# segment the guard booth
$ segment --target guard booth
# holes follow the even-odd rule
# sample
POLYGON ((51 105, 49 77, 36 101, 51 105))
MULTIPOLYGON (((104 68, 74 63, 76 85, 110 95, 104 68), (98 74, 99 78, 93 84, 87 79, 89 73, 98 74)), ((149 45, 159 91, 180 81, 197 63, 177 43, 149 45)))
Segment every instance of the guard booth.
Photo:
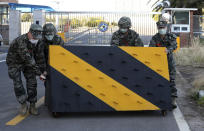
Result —
MULTIPOLYGON (((33 13, 33 11, 40 10, 44 10, 48 12, 52 11, 56 11, 55 10, 48 6, 37 5, 23 4, 18 3, 16 0, 10 0, 11 2, 15 2, 13 3, 5 2, 1 1, 0 4, 0 34, 2 35, 4 42, 5 45, 8 45, 12 40, 20 35, 21 35, 21 23, 22 25, 21 18, 21 14, 26 13, 33 13)), ((30 28, 26 26, 27 31, 30 28)), ((36 23, 35 20, 34 23, 36 23)))
POLYGON ((48 109, 54 114, 61 112, 102 112, 125 111, 157 110, 161 110, 164 115, 166 111, 172 109, 171 100, 171 93, 169 81, 169 74, 168 69, 167 56, 165 52, 165 48, 151 47, 148 48, 144 47, 130 47, 98 46, 82 46, 78 45, 72 46, 65 46, 63 47, 55 45, 50 45, 49 50, 49 72, 48 83, 48 95, 46 99, 48 99, 48 109))
POLYGON ((180 37, 180 46, 182 47, 186 47, 190 46, 191 40, 193 37, 193 12, 198 10, 195 8, 165 8, 164 11, 170 13, 172 17, 171 16, 171 21, 172 25, 171 28, 171 32, 175 33, 176 35, 180 37))

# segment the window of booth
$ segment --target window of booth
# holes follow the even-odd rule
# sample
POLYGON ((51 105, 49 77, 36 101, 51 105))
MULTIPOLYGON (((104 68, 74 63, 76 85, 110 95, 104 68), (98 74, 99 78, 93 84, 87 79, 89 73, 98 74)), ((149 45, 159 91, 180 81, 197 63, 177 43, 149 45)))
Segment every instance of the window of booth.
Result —
POLYGON ((176 33, 181 32, 190 32, 190 11, 182 11, 178 10, 180 11, 173 11, 172 25, 171 30, 173 32, 178 32, 176 33))
POLYGON ((8 25, 8 18, 9 20, 8 11, 8 6, 0 6, 0 25, 8 25))
POLYGON ((189 26, 189 19, 190 21, 189 16, 189 11, 176 11, 174 14, 173 19, 173 23, 176 24, 188 24, 189 26))

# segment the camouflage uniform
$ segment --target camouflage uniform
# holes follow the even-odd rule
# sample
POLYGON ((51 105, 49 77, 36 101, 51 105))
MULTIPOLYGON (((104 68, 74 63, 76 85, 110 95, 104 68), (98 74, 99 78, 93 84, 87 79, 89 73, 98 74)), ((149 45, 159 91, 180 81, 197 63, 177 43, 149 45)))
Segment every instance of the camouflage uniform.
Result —
MULTIPOLYGON (((64 41, 63 40, 60 36, 55 33, 57 33, 56 29, 53 24, 49 23, 47 25, 46 23, 43 27, 43 36, 42 45, 44 46, 43 51, 44 49, 44 53, 46 64, 46 69, 43 71, 46 71, 48 73, 47 75, 47 79, 49 79, 49 71, 48 72, 49 68, 48 63, 49 49, 49 45, 59 45, 63 46, 64 45, 64 41), (48 36, 50 35, 51 37, 48 36)), ((49 95, 48 97, 48 94, 49 87, 48 84, 49 84, 47 80, 46 80, 44 84, 46 88, 45 89, 45 105, 47 105, 49 95)))
POLYGON ((120 46, 142 46, 142 47, 144 46, 142 41, 137 33, 133 30, 129 29, 131 26, 131 21, 129 17, 121 17, 118 23, 119 29, 119 30, 113 33, 111 41, 111 45, 120 46), (122 31, 122 29, 126 29, 128 31, 124 32, 122 31))
POLYGON ((64 45, 64 41, 63 40, 60 36, 55 33, 57 33, 56 29, 53 24, 49 23, 47 25, 46 23, 43 27, 43 35, 42 44, 44 47, 44 53, 46 61, 46 65, 48 65, 49 48, 49 45, 59 45, 63 46, 64 45), (48 36, 50 32, 53 36, 54 37, 49 39, 51 40, 47 40, 50 38, 46 38, 46 33, 48 33, 48 36))
POLYGON ((42 74, 41 70, 46 67, 45 66, 44 55, 42 49, 41 51, 41 46, 39 41, 37 45, 32 44, 29 40, 28 38, 28 34, 25 34, 20 36, 14 40, 13 41, 10 46, 6 60, 8 67, 8 72, 9 76, 13 81, 15 94, 19 103, 24 104, 27 100, 31 103, 36 103, 37 99, 37 84, 36 75, 40 75, 42 74), (21 73, 22 71, 26 80, 27 94, 26 93, 25 89, 24 89, 21 77, 21 73))
POLYGON ((171 33, 171 29, 172 25, 173 24, 169 23, 167 25, 167 32, 170 33, 171 33))
POLYGON ((171 33, 166 33, 163 39, 162 39, 160 34, 158 32, 157 34, 153 36, 150 42, 149 48, 150 47, 166 47, 166 48, 168 51, 167 57, 168 61, 168 66, 170 78, 170 84, 172 95, 172 97, 177 97, 177 90, 175 86, 175 81, 176 73, 175 64, 173 56, 173 51, 177 48, 176 35, 175 35, 171 33))

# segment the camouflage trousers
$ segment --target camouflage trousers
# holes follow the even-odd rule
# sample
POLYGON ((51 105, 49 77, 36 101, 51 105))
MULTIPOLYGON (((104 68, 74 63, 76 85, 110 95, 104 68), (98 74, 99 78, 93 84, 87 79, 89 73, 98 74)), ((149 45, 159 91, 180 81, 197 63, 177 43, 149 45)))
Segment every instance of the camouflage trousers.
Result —
POLYGON ((171 93, 172 97, 177 97, 177 91, 175 82, 176 74, 175 62, 174 61, 173 55, 169 55, 168 58, 168 66, 170 79, 170 83, 171 93))
POLYGON ((13 81, 14 87, 14 91, 17 99, 20 104, 21 102, 21 104, 27 101, 29 101, 31 103, 36 103, 37 101, 37 82, 35 73, 34 73, 30 67, 17 68, 15 67, 8 67, 8 72, 9 76, 13 81), (21 72, 22 72, 26 80, 26 86, 27 92, 25 89, 22 82, 22 77, 21 72))

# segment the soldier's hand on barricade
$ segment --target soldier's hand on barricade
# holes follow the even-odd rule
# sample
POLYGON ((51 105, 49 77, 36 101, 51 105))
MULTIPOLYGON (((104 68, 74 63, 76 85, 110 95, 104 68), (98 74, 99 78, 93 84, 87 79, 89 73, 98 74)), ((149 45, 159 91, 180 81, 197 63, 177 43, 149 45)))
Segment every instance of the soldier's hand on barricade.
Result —
POLYGON ((169 52, 169 51, 166 47, 165 51, 167 55, 169 52))
POLYGON ((44 76, 47 76, 47 72, 45 70, 43 73, 44 76))
POLYGON ((40 75, 40 80, 45 81, 46 80, 46 76, 43 74, 40 75))

